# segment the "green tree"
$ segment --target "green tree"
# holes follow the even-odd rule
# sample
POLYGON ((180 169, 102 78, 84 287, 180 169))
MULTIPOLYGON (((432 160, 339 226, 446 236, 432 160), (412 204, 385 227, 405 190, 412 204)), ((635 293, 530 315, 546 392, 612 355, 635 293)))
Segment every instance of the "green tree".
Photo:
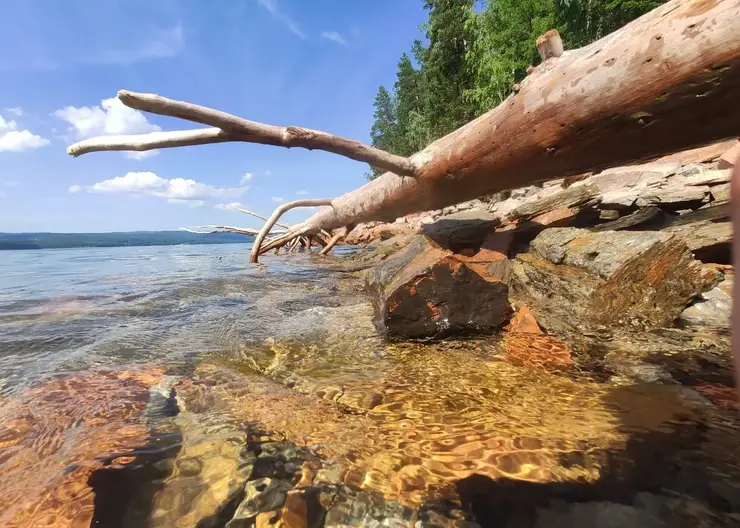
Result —
POLYGON ((511 93, 512 85, 526 76, 528 66, 539 62, 536 44, 537 38, 548 30, 557 26, 555 11, 555 0, 493 0, 488 2, 486 8, 472 19, 470 24, 475 35, 475 40, 466 57, 469 70, 473 72, 474 80, 473 86, 465 93, 468 102, 474 109, 475 115, 480 115, 501 102, 511 93))
POLYGON ((450 132, 470 120, 474 115, 473 110, 466 100, 465 92, 473 87, 473 77, 467 66, 466 55, 471 48, 475 37, 470 21, 473 17, 473 0, 425 0, 425 8, 429 10, 429 18, 426 27, 426 36, 429 43, 426 49, 417 44, 416 51, 421 58, 424 95, 424 104, 423 115, 428 124, 430 138, 438 138, 450 132))
MULTIPOLYGON (((386 151, 397 153, 396 149, 398 141, 398 132, 397 105, 395 100, 384 86, 380 86, 374 101, 374 118, 375 120, 371 129, 371 141, 373 146, 386 151)), ((366 175, 370 179, 374 179, 382 173, 381 170, 371 166, 371 173, 366 175)))
POLYGON ((574 48, 586 45, 618 29, 627 23, 661 5, 666 1, 656 0, 557 0, 557 15, 567 47, 574 48))

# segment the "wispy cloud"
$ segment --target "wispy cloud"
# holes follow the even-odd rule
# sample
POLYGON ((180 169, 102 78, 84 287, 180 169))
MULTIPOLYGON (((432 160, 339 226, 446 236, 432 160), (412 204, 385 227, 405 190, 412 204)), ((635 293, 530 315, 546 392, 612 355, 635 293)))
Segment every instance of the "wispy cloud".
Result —
POLYGON ((348 44, 344 37, 339 33, 335 31, 325 31, 321 33, 320 37, 327 40, 337 43, 348 48, 348 44))
POLYGON ((304 190, 300 190, 296 192, 296 195, 308 195, 309 193, 309 192, 304 190))
POLYGON ((240 182, 240 184, 244 185, 251 181, 253 177, 253 173, 247 172, 241 177, 240 182))
POLYGON ((22 107, 16 106, 17 107, 6 108, 5 110, 8 112, 13 114, 17 116, 21 116, 25 113, 24 112, 22 107))
POLYGON ((276 203, 282 203, 285 201, 284 198, 280 197, 272 197, 272 201, 276 203))
POLYGON ((185 205, 192 208, 198 208, 202 207, 206 202, 202 200, 191 200, 185 199, 171 198, 166 201, 171 204, 185 205))
POLYGON ((139 152, 135 151, 129 152, 125 152, 124 155, 127 158, 137 160, 142 160, 151 158, 156 156, 159 154, 159 150, 151 150, 147 151, 143 151, 139 152))
POLYGON ((293 33, 303 39, 307 37, 306 36, 297 24, 288 16, 279 9, 277 0, 257 0, 257 2, 271 14, 274 18, 282 23, 293 33))
POLYGON ((185 48, 185 37, 182 25, 178 24, 172 28, 155 31, 150 35, 143 39, 130 45, 105 49, 88 57, 80 59, 79 62, 91 64, 130 65, 146 60, 170 58, 178 55, 185 48))
POLYGON ((246 206, 240 202, 233 202, 229 203, 221 204, 216 204, 214 207, 218 209, 224 210, 233 211, 246 208, 246 206))

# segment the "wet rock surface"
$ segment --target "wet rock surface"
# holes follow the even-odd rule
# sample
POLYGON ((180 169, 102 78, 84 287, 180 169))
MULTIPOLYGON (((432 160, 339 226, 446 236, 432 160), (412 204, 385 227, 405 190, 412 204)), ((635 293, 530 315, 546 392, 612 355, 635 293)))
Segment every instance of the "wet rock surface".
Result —
POLYGON ((508 298, 508 259, 506 255, 487 248, 477 251, 470 256, 457 254, 441 247, 424 235, 419 235, 405 249, 368 272, 366 282, 375 310, 377 324, 390 336, 397 338, 439 337, 474 332, 487 332, 500 327, 508 321, 510 310, 508 298))

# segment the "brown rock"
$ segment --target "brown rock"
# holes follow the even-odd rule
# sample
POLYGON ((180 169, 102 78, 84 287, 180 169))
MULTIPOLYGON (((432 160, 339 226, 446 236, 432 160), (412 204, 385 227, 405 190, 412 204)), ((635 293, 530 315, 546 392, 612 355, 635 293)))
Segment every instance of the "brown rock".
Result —
POLYGON ((601 192, 598 186, 593 184, 576 185, 539 199, 523 204, 512 211, 507 215, 507 219, 511 221, 516 221, 529 220, 534 218, 559 209, 574 209, 579 210, 597 197, 601 192))
POLYGON ((650 325, 664 325, 673 322, 694 296, 711 288, 719 278, 717 272, 704 268, 700 262, 694 259, 685 243, 675 235, 659 232, 593 232, 571 228, 545 230, 530 244, 533 253, 518 255, 513 268, 513 283, 522 298, 532 298, 546 305, 569 310, 580 320, 600 324, 626 324, 638 322, 650 325))
POLYGON ((295 490, 289 493, 284 504, 280 514, 281 522, 281 526, 285 528, 308 528, 308 507, 303 493, 299 491, 295 490))
POLYGON ((730 215, 731 210, 729 202, 725 204, 709 207, 681 215, 677 218, 667 227, 662 231, 674 235, 684 241, 700 260, 711 262, 729 261, 730 249, 733 233, 730 215))
POLYGON ((371 296, 376 316, 376 324, 390 335, 401 338, 440 336, 462 333, 488 331, 498 328, 507 322, 511 311, 508 301, 508 286, 503 276, 491 275, 492 271, 508 270, 509 263, 505 256, 484 248, 481 256, 466 257, 442 248, 426 236, 418 235, 407 248, 370 270, 366 277, 366 285, 371 296))
POLYGON ((442 248, 458 253, 468 249, 478 250, 488 235, 500 224, 500 220, 493 214, 481 211, 462 211, 445 216, 431 224, 426 224, 421 227, 421 232, 442 248))
POLYGON ((640 229, 644 229, 650 226, 665 224, 667 214, 657 207, 653 206, 648 206, 638 210, 631 214, 617 219, 591 228, 592 231, 618 231, 630 229, 634 227, 640 227, 640 229))
POLYGON ((515 332, 533 334, 543 334, 541 329, 535 318, 529 310, 526 305, 522 305, 515 316, 511 321, 507 329, 510 332, 515 332))
POLYGON ((727 150, 719 157, 718 164, 718 169, 729 169, 735 166, 740 160, 740 141, 737 141, 732 147, 727 150))
POLYGON ((517 225, 516 230, 517 237, 521 240, 522 237, 527 238, 531 238, 535 236, 545 229, 551 227, 568 227, 575 221, 578 210, 578 208, 562 207, 544 213, 517 225))

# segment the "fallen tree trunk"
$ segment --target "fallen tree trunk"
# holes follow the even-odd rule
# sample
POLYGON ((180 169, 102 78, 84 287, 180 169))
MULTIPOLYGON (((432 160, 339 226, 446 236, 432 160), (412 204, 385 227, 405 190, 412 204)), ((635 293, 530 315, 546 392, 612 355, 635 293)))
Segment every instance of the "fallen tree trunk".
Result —
MULTIPOLYGON (((394 170, 356 190, 335 199, 327 207, 261 248, 263 237, 258 236, 250 259, 255 263, 260 253, 287 243, 298 235, 313 234, 370 221, 390 221, 411 213, 440 208, 510 188, 644 160, 740 135, 740 0, 672 0, 608 36, 581 49, 562 52, 557 32, 548 32, 539 42, 539 52, 547 59, 526 78, 502 104, 407 159, 347 139, 295 127, 276 127, 248 121, 219 111, 151 95, 120 91, 119 98, 126 106, 207 124, 219 128, 172 133, 174 144, 167 144, 165 132, 156 138, 156 147, 228 141, 247 141, 274 145, 318 148, 394 170)), ((156 148, 140 137, 129 137, 95 138, 68 147, 72 156, 99 150, 156 148)))
POLYGON ((387 173, 360 188, 333 200, 332 209, 323 209, 305 223, 311 229, 332 229, 355 222, 389 221, 414 212, 437 209, 505 189, 639 161, 740 135, 740 0, 693 1, 673 0, 588 46, 548 59, 520 84, 519 91, 492 110, 411 157, 419 169, 414 179, 387 173))

